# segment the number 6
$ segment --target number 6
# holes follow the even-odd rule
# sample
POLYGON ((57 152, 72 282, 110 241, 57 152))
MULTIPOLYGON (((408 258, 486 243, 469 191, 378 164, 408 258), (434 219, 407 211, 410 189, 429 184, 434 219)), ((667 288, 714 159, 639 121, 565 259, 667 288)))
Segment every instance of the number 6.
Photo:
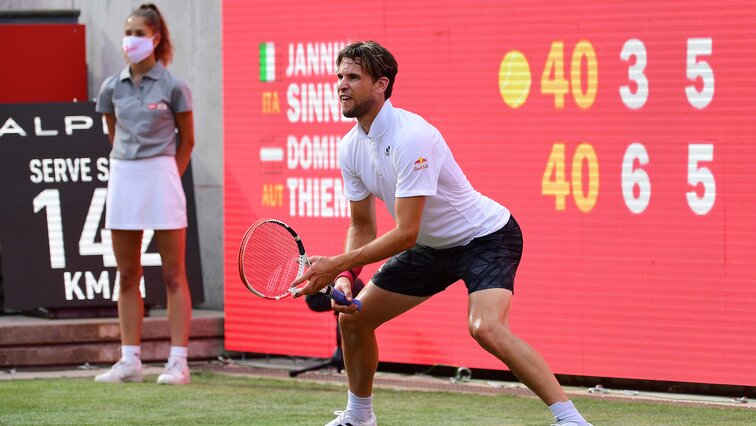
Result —
POLYGON ((651 185, 648 173, 640 167, 635 168, 635 161, 638 161, 639 166, 644 166, 649 164, 649 157, 645 147, 641 144, 636 142, 631 144, 627 149, 624 156, 621 170, 622 182, 622 194, 628 209, 635 214, 641 214, 648 206, 651 195, 651 185), (634 188, 638 186, 638 196, 634 196, 634 188))

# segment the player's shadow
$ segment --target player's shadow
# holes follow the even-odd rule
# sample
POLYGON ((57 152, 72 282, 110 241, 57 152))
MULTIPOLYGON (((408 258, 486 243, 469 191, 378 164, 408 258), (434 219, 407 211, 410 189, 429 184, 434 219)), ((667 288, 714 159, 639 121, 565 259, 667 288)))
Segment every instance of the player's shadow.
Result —
MULTIPOLYGON (((331 303, 331 299, 321 293, 315 293, 317 294, 305 296, 305 300, 308 306, 312 311, 319 312, 323 312, 332 311, 336 320, 336 348, 330 359, 322 363, 297 370, 293 370, 289 372, 289 377, 295 377, 306 372, 328 368, 335 368, 339 373, 343 371, 344 367, 341 336, 338 321, 338 313, 332 310, 331 303)), ((356 297, 364 286, 364 283, 357 277, 352 287, 353 295, 356 297)))

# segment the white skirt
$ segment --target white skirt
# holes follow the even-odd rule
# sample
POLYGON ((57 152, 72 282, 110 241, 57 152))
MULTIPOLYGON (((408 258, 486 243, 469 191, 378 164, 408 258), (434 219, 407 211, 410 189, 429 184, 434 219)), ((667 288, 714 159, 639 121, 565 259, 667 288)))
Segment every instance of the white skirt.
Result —
POLYGON ((124 230, 163 230, 182 229, 187 227, 186 200, 175 159, 171 156, 159 156, 151 158, 135 160, 126 160, 110 159, 110 171, 107 196, 105 227, 109 229, 124 230))

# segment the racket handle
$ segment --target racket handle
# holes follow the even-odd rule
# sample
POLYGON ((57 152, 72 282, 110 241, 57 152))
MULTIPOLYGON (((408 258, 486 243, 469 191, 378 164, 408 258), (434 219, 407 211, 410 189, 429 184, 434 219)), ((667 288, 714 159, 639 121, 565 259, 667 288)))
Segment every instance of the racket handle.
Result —
MULTIPOLYGON (((350 304, 347 300, 343 292, 334 288, 334 287, 330 285, 325 288, 322 291, 324 294, 336 302, 337 304, 346 306, 350 304)), ((357 310, 360 311, 361 309, 361 303, 358 299, 353 299, 351 303, 353 303, 357 306, 357 310)))

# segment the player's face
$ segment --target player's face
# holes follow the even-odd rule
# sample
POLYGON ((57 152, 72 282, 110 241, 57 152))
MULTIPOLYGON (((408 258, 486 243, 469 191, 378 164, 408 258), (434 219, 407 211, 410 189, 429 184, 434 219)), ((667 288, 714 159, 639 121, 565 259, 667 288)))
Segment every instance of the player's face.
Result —
POLYGON ((350 59, 344 58, 339 67, 337 75, 338 79, 338 89, 343 116, 351 118, 360 118, 370 113, 377 103, 376 81, 362 69, 361 65, 356 63, 350 59))

